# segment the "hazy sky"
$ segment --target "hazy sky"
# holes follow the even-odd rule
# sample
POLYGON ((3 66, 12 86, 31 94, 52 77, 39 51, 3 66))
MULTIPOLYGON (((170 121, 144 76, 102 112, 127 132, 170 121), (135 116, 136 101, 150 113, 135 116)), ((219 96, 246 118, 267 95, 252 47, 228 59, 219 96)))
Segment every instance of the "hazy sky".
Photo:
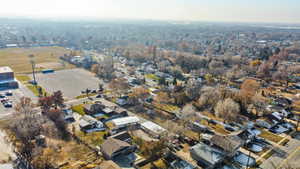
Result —
POLYGON ((55 18, 72 17, 112 18, 137 19, 182 20, 218 21, 233 21, 256 22, 300 22, 300 0, 2 0, 0 7, 0 15, 5 17, 9 16, 42 17, 51 17, 55 18))

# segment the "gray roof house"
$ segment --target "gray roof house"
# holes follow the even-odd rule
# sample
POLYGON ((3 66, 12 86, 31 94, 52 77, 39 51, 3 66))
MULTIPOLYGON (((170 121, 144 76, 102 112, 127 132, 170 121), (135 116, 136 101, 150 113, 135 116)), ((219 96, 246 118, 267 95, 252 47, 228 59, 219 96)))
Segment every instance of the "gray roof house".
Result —
POLYGON ((203 167, 204 168, 211 169, 215 167, 219 164, 224 160, 225 156, 223 152, 217 149, 205 144, 201 142, 190 148, 190 154, 192 158, 198 162, 198 164, 202 165, 203 167))
POLYGON ((244 142, 237 136, 228 136, 214 135, 210 140, 213 145, 213 146, 217 148, 225 153, 227 157, 231 157, 234 156, 240 147, 243 146, 244 142))
POLYGON ((121 155, 126 155, 131 153, 135 151, 136 149, 136 147, 124 141, 123 141, 113 138, 109 137, 101 146, 101 151, 105 159, 109 160, 121 155))

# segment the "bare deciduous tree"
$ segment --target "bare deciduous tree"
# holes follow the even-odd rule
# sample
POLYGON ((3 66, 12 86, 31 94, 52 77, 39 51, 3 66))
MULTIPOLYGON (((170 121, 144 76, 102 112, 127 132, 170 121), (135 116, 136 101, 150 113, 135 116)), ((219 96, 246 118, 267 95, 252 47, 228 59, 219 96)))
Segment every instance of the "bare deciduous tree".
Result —
POLYGON ((240 107, 238 103, 237 103, 233 100, 230 98, 228 98, 223 101, 219 101, 215 107, 215 112, 218 117, 222 118, 226 121, 234 121, 236 120, 238 115, 240 111, 240 107))

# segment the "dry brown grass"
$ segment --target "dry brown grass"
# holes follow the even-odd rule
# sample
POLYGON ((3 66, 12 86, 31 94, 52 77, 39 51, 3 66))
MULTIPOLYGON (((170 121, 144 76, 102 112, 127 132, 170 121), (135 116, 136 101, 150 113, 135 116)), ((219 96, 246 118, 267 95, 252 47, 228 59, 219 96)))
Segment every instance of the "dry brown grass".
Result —
POLYGON ((261 130, 262 132, 259 136, 273 142, 277 143, 283 139, 283 137, 277 135, 265 130, 261 130))
MULTIPOLYGON (((17 73, 27 73, 31 71, 31 67, 30 60, 28 56, 32 53, 35 57, 36 64, 44 64, 49 62, 54 63, 60 63, 61 61, 58 57, 71 53, 69 52, 71 51, 61 47, 36 47, 32 48, 15 48, 1 49, 0 52, 0 66, 9 66, 17 73)), ((75 67, 71 65, 66 63, 65 67, 68 68, 75 67)), ((37 68, 39 69, 48 68, 46 67, 40 67, 42 68, 37 68)))

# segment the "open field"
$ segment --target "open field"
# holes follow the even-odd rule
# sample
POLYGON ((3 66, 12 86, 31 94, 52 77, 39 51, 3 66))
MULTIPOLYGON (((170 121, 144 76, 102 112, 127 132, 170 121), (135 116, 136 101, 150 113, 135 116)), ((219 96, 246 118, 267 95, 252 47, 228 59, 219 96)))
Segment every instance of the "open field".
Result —
POLYGON ((31 67, 30 60, 28 56, 32 53, 35 57, 35 59, 37 66, 37 70, 45 69, 49 68, 58 69, 70 68, 74 67, 74 66, 67 63, 62 63, 62 62, 59 58, 59 57, 70 53, 70 51, 64 48, 60 47, 36 47, 32 48, 15 48, 1 49, 0 52, 0 66, 9 66, 17 73, 27 73, 31 71, 31 67))

